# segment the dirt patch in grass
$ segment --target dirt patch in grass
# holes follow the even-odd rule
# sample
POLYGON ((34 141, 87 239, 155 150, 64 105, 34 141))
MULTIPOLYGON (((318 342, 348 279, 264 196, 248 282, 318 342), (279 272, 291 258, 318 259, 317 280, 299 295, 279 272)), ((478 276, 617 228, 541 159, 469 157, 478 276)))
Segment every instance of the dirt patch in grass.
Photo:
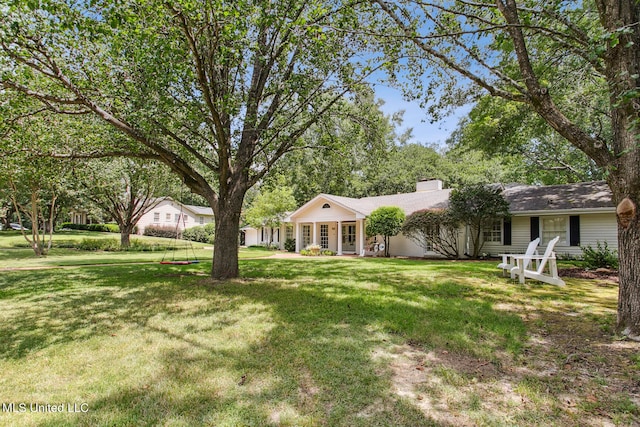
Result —
MULTIPOLYGON (((397 395, 411 401, 428 416, 445 425, 484 425, 498 422, 523 426, 548 425, 577 426, 640 426, 640 344, 618 339, 612 331, 616 314, 604 316, 578 310, 569 304, 550 302, 531 307, 506 306, 500 309, 518 312, 527 326, 529 339, 521 353, 516 356, 509 354, 494 354, 492 360, 483 360, 464 354, 438 349, 427 350, 412 342, 391 349, 382 355, 389 358, 393 386, 397 395)), ((606 272, 590 272, 599 286, 617 286, 606 272)))
POLYGON ((587 270, 583 268, 579 267, 560 268, 558 271, 560 277, 566 277, 584 279, 589 279, 591 280, 596 279, 603 280, 615 283, 619 283, 618 275, 618 271, 610 269, 602 268, 597 269, 593 270, 587 270))

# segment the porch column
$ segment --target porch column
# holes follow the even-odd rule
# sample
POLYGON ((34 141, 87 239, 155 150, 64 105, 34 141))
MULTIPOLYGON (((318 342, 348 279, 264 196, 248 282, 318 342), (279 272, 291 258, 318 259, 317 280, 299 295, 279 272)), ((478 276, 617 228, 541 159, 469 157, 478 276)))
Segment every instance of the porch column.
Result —
POLYGON ((338 229, 337 238, 338 239, 337 244, 337 255, 342 255, 342 222, 338 220, 337 225, 338 229))
POLYGON ((358 253, 360 254, 364 250, 365 242, 365 234, 364 219, 360 219, 362 220, 359 220, 360 226, 359 241, 360 245, 358 249, 358 253))
POLYGON ((300 226, 298 222, 296 222, 295 225, 295 252, 298 253, 300 252, 300 226))
POLYGON ((313 222, 313 234, 312 232, 313 237, 312 244, 318 244, 317 237, 317 223, 315 222, 313 222))

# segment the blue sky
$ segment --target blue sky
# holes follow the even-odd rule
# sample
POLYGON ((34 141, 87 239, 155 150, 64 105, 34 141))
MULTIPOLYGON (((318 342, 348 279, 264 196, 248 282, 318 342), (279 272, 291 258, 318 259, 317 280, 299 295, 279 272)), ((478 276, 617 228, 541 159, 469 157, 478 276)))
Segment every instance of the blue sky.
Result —
POLYGON ((384 105, 381 108, 385 114, 390 115, 401 110, 405 110, 402 128, 397 131, 401 133, 408 128, 413 128, 413 137, 410 142, 420 143, 426 145, 434 144, 440 146, 444 146, 447 139, 457 126, 459 119, 467 114, 472 109, 470 105, 459 108, 451 115, 435 123, 430 123, 431 119, 428 115, 427 111, 422 109, 418 103, 404 100, 400 91, 391 87, 383 85, 378 82, 375 86, 376 97, 385 101, 384 105))

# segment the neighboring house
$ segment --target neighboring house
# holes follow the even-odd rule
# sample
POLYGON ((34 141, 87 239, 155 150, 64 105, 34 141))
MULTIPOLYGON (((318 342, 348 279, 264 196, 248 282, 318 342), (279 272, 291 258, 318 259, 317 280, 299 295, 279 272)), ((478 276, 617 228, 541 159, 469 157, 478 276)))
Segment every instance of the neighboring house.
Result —
POLYGON ((87 211, 82 209, 74 209, 69 212, 69 218, 71 223, 74 224, 82 224, 80 225, 89 224, 90 222, 89 217, 87 211))
MULTIPOLYGON (((493 256, 506 252, 521 252, 525 250, 529 241, 540 236, 542 246, 556 235, 560 235, 560 241, 554 250, 561 255, 581 255, 580 245, 595 245, 598 241, 607 243, 611 249, 617 249, 617 223, 610 190, 604 182, 583 183, 549 186, 534 186, 514 185, 506 186, 503 195, 510 204, 512 218, 507 221, 499 220, 483 231, 484 245, 482 252, 493 256)), ((287 217, 283 225, 277 230, 244 228, 246 245, 267 243, 267 233, 273 233, 272 242, 282 247, 287 238, 296 238, 296 253, 313 242, 340 254, 359 254, 369 246, 365 234, 365 220, 372 211, 381 206, 397 206, 403 209, 407 216, 418 210, 443 208, 447 206, 451 189, 442 189, 442 183, 439 179, 417 182, 416 192, 358 199, 324 194, 320 194, 287 217)), ((398 235, 390 239, 390 253, 394 256, 409 256, 413 257, 438 256, 435 252, 428 252, 404 236, 398 235)), ((461 230, 460 253, 469 253, 470 239, 466 230, 461 230)))
POLYGON ((159 226, 176 227, 181 230, 214 222, 213 210, 209 207, 196 206, 190 205, 184 205, 170 198, 166 198, 148 212, 142 216, 137 225, 139 234, 143 234, 146 227, 150 225, 159 226))

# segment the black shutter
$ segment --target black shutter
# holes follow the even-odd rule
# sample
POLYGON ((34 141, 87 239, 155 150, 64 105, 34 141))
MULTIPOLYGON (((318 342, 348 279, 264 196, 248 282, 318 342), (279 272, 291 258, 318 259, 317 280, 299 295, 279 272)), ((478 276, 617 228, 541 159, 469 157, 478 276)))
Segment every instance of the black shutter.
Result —
POLYGON ((510 217, 509 219, 504 219, 503 224, 503 245, 511 245, 512 243, 512 225, 510 217))
POLYGON ((530 220, 530 239, 533 240, 539 237, 540 237, 540 232, 539 217, 531 217, 530 220))
POLYGON ((569 234, 570 246, 580 246, 580 216, 570 216, 569 230, 569 234))

